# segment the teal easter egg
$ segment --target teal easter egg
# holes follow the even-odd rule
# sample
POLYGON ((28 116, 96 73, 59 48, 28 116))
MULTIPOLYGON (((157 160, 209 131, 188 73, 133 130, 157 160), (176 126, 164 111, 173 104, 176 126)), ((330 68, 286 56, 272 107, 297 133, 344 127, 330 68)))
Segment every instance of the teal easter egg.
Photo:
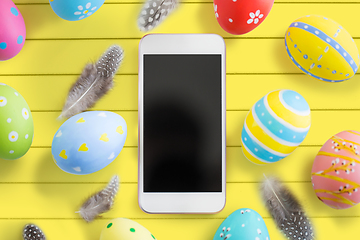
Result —
POLYGON ((252 107, 245 120, 241 136, 242 148, 244 154, 247 159, 256 164, 262 165, 279 161, 292 153, 305 138, 310 128, 311 123, 310 108, 304 97, 292 90, 277 90, 267 94, 262 98, 252 107))
POLYGON ((72 117, 62 124, 54 136, 52 144, 52 153, 55 163, 64 171, 73 174, 81 175, 88 174, 98 171, 110 164, 119 154, 124 146, 127 134, 127 126, 125 120, 119 115, 115 113, 106 111, 90 111, 81 113, 72 117))
POLYGON ((50 4, 54 12, 60 17, 66 20, 71 21, 76 21, 84 19, 94 14, 103 4, 105 0, 50 0, 50 4))
POLYGON ((25 155, 31 146, 34 134, 34 128, 33 119, 28 105, 23 97, 14 89, 0 82, 0 158, 8 160, 12 160, 17 159, 25 155))
POLYGON ((267 228, 263 219, 257 212, 251 209, 243 208, 235 211, 226 218, 222 223, 216 232, 213 240, 222 240, 231 239, 238 240, 236 239, 247 240, 270 240, 269 234, 267 228))

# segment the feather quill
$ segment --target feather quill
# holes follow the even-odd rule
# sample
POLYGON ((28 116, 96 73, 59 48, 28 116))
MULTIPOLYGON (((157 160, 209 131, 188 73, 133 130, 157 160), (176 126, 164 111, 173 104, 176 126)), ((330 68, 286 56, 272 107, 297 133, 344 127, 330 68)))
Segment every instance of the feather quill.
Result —
POLYGON ((266 178, 261 187, 262 196, 266 206, 275 221, 277 226, 280 230, 288 239, 293 240, 310 240, 314 239, 314 235, 313 228, 311 223, 307 217, 301 205, 295 197, 286 186, 281 183, 278 179, 272 177, 270 178, 266 178))
POLYGON ((95 64, 87 64, 83 71, 81 75, 72 87, 69 92, 66 102, 59 119, 68 118, 86 110, 91 107, 103 96, 113 87, 113 79, 118 69, 123 58, 123 51, 121 47, 117 45, 114 45, 109 48, 95 64))
POLYGON ((81 213, 80 214, 85 221, 90 222, 97 216, 102 213, 106 212, 110 210, 114 202, 114 199, 119 189, 119 178, 116 174, 110 181, 106 187, 102 190, 93 195, 82 205, 80 209, 77 213, 81 213))
POLYGON ((138 25, 141 31, 142 31, 146 32, 151 30, 162 22, 174 9, 178 6, 179 0, 148 0, 144 5, 139 16, 138 21, 138 25))

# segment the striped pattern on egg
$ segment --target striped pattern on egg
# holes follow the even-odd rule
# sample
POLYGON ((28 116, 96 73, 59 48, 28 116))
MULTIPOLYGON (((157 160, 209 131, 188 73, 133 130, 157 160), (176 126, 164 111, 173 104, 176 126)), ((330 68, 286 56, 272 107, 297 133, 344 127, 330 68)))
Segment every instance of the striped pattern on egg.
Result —
POLYGON ((312 77, 325 82, 341 82, 349 79, 354 76, 358 69, 360 61, 360 58, 356 44, 350 34, 339 24, 332 20, 325 17, 314 15, 309 15, 298 19, 291 24, 287 30, 285 37, 285 45, 287 53, 294 64, 305 73, 312 77))
POLYGON ((276 162, 287 156, 296 149, 296 148, 305 138, 309 130, 311 122, 310 111, 310 107, 304 98, 297 92, 290 90, 277 90, 269 93, 258 101, 252 108, 246 117, 243 128, 241 138, 243 152, 246 158, 252 162, 258 164, 264 164, 276 162))
POLYGON ((354 131, 343 131, 331 137, 322 147, 315 158, 312 169, 312 181, 313 187, 318 198, 327 205, 336 209, 345 209, 357 205, 360 201, 360 159, 359 155, 360 143, 360 132, 354 131))

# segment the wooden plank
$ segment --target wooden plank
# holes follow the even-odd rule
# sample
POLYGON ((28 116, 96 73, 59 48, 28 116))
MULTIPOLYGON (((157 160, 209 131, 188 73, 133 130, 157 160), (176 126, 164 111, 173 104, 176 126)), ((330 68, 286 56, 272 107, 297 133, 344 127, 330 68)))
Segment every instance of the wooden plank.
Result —
MULTIPOLYGON (((3 199, 12 199, 4 204, 0 205, 1 214, 1 218, 48 218, 75 219, 80 217, 78 213, 75 213, 80 207, 87 197, 103 188, 105 184, 0 184, 3 199)), ((182 214, 160 214, 154 215, 143 212, 138 205, 137 183, 132 183, 126 184, 122 183, 112 210, 103 214, 103 217, 110 219, 120 216, 128 218, 139 218, 143 219, 154 218, 178 219, 179 218, 202 218, 206 219, 217 218, 225 218, 236 209, 246 207, 256 210, 262 217, 271 217, 264 205, 260 196, 259 183, 227 183, 227 200, 225 208, 220 213, 203 215, 199 214, 186 215, 182 214)), ((360 208, 356 207, 340 211, 329 207, 324 204, 317 198, 310 182, 308 183, 286 183, 302 204, 310 217, 360 217, 360 208)))
MULTIPOLYGON (((69 76, 65 75, 66 76, 0 76, 0 82, 4 83, 16 89, 26 100, 32 112, 33 111, 47 111, 52 110, 61 111, 64 105, 70 88, 76 81, 79 75, 73 75, 69 76), (40 93, 35 95, 34 92, 40 93)), ((106 95, 94 106, 93 110, 137 110, 138 106, 138 77, 134 75, 117 75, 114 79, 114 88, 106 95)))
MULTIPOLYGON (((142 7, 141 3, 134 4, 106 4, 99 9, 94 15, 81 21, 73 22, 67 21, 60 18, 52 11, 50 5, 19 5, 19 9, 23 15, 27 28, 27 39, 80 38, 140 38, 145 34, 137 28, 137 19, 142 7)), ((256 29, 241 37, 284 37, 286 30, 293 21, 300 17, 311 14, 323 15, 338 22, 354 37, 360 37, 360 31, 353 22, 356 21, 357 14, 360 10, 360 4, 312 4, 310 9, 307 4, 287 4, 275 4, 267 19, 256 29), (296 9, 295 15, 292 9, 296 9)), ((215 33, 225 37, 238 37, 228 33, 221 28, 215 17, 213 4, 210 2, 206 3, 181 4, 162 24, 150 33, 215 33), (186 14, 186 22, 192 24, 184 24, 183 16, 186 14)))
MULTIPOLYGON (((32 146, 37 146, 35 147, 43 146, 47 147, 52 145, 51 144, 54 136, 56 132, 61 125, 65 121, 56 120, 60 113, 58 112, 44 113, 46 112, 36 112, 32 114, 34 121, 34 130, 35 128, 34 138, 32 146)), ((137 118, 138 120, 137 112, 127 112, 123 111, 121 112, 115 111, 124 118, 127 124, 127 138, 125 142, 125 146, 137 146, 137 138, 138 134, 137 125, 137 118)))
MULTIPOLYGON (((356 117, 360 112, 356 111, 312 111, 311 115, 312 121, 311 127, 307 136, 301 145, 322 145, 333 135, 339 132, 346 130, 359 130, 358 117, 356 117)), ((227 111, 227 146, 241 146, 241 133, 243 125, 243 122, 246 116, 247 112, 243 111, 227 111)))
MULTIPOLYGON (((339 109, 353 109, 360 110, 360 105, 358 98, 360 91, 360 75, 356 75, 353 79, 340 84, 329 84, 318 81, 303 74, 296 75, 227 75, 226 84, 227 110, 248 110, 263 96, 269 92, 278 89, 290 89, 298 92, 306 98, 312 110, 339 109), (250 88, 253 90, 253 94, 248 94, 250 88)), ((77 79, 78 75, 66 76, 0 76, 0 82, 5 83, 14 88, 25 98, 32 111, 61 111, 70 88, 77 79), (37 92, 41 94, 33 94, 37 92)), ((114 88, 91 109, 95 110, 138 110, 138 75, 117 75, 114 80, 115 84, 114 88)))
MULTIPOLYGON (((98 240, 100 236, 102 229, 106 226, 110 219, 97 220, 89 224, 82 220, 71 220, 35 219, 19 220, 0 220, 0 230, 4 239, 19 239, 24 225, 30 222, 34 222, 45 232, 47 239, 65 239, 88 240, 98 240)), ((212 239, 217 229, 221 224, 224 219, 137 219, 133 219, 145 227, 159 240, 165 240, 171 238, 171 240, 186 240, 212 239)), ((318 218, 312 219, 316 232, 317 239, 354 239, 358 234, 358 226, 360 218, 345 217, 336 219, 324 218, 318 218)), ((269 232, 270 239, 275 240, 285 239, 277 229, 272 219, 266 218, 264 220, 269 232)), ((120 214, 118 217, 122 217, 120 214)))
POLYGON ((0 176, 2 176, 1 183, 10 184, 22 182, 23 183, 31 183, 35 182, 40 183, 56 183, 60 182, 79 183, 88 183, 92 182, 97 183, 107 183, 113 175, 118 174, 121 182, 137 182, 138 177, 137 173, 138 169, 138 152, 137 148, 131 147, 124 147, 118 157, 104 169, 91 174, 82 176, 70 174, 63 171, 56 165, 52 157, 51 148, 31 148, 26 155, 19 159, 12 161, 1 160, 0 176))
MULTIPOLYGON (((1 161, 0 176, 1 176, 0 183, 24 183, 28 182, 43 183, 106 183, 112 175, 119 174, 122 183, 134 183, 138 181, 138 149, 135 147, 125 147, 117 158, 113 162, 103 169, 95 173, 82 176, 74 175, 63 172, 56 165, 53 160, 50 148, 31 148, 25 156, 15 161, 1 161)), ((253 164, 244 157, 241 147, 228 147, 226 152, 227 156, 227 164, 226 175, 228 183, 245 182, 261 182, 263 179, 263 174, 281 176, 283 181, 300 182, 310 182, 309 176, 314 159, 321 146, 312 146, 310 147, 299 147, 295 152, 285 159, 273 164, 270 164, 264 167, 253 164), (296 169, 296 171, 289 171, 289 169, 296 169)))
MULTIPOLYGON (((0 68, 0 75, 26 75, 30 74, 34 75, 45 74, 80 74, 86 63, 96 61, 107 48, 113 44, 118 44, 124 48, 125 55, 123 63, 119 70, 119 74, 138 74, 138 49, 139 39, 102 40, 98 40, 37 40, 27 41, 21 53, 12 59, 2 62, 0 68), (36 56, 36 60, 28 61, 36 56)), ((291 61, 286 52, 283 39, 226 39, 225 41, 227 48, 227 73, 254 73, 259 74, 268 73, 277 74, 302 73, 291 61)), ((360 46, 360 39, 356 39, 355 42, 360 46)), ((322 82, 324 86, 329 83, 322 82)))
MULTIPOLYGON (((359 111, 312 111, 312 126, 302 145, 321 145, 327 141, 332 135, 345 130, 357 130, 358 128, 359 111)), ((32 113, 34 121, 35 134, 32 146, 37 147, 50 147, 54 135, 62 123, 55 119, 59 116, 59 112, 34 112, 32 113)), ((241 132, 247 111, 227 111, 227 146, 241 146, 241 132)), ((137 124, 137 112, 115 111, 117 113, 121 115, 126 120, 128 127, 128 136, 124 146, 137 146, 138 129, 137 124)))

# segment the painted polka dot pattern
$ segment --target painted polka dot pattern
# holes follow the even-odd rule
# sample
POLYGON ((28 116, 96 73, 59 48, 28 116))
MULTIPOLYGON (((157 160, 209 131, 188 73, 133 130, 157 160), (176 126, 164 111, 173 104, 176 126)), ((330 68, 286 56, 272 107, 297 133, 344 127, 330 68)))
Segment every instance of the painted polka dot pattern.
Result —
POLYGON ((298 19, 289 26, 285 36, 285 48, 292 62, 301 70, 308 75, 319 80, 329 82, 341 82, 349 79, 354 76, 358 69, 360 62, 358 55, 358 49, 350 34, 337 23, 334 21, 322 16, 311 15, 298 19))
POLYGON ((26 30, 24 20, 20 12, 14 3, 10 0, 0 0, 0 27, 1 31, 0 42, 0 61, 2 61, 10 59, 17 55, 21 50, 24 44, 25 39, 26 35, 26 30))
POLYGON ((268 240, 270 239, 268 231, 264 221, 260 215, 255 211, 251 209, 247 209, 239 209, 235 211, 231 214, 225 219, 217 230, 213 239, 214 240, 240 239, 253 240, 268 240))
POLYGON ((310 108, 306 101, 301 95, 294 91, 288 90, 278 90, 269 93, 258 101, 252 108, 247 116, 243 127, 241 139, 243 152, 248 159, 254 163, 259 164, 263 164, 276 162, 288 156, 305 138, 310 128, 310 108))
POLYGON ((113 240, 117 239, 130 240, 156 240, 155 236, 152 234, 144 227, 138 223, 132 220, 125 218, 115 218, 117 219, 112 219, 111 222, 107 223, 104 227, 102 231, 100 236, 100 240, 113 240))

